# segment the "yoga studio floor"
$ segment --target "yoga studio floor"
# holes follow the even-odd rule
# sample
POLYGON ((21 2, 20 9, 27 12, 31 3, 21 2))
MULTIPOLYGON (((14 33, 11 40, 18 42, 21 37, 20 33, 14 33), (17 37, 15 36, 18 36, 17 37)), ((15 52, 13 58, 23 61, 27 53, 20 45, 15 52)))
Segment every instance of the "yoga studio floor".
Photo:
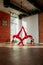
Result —
POLYGON ((34 46, 14 46, 7 44, 9 45, 1 44, 0 45, 0 65, 43 65, 43 46, 39 45, 38 47, 38 45, 34 46))

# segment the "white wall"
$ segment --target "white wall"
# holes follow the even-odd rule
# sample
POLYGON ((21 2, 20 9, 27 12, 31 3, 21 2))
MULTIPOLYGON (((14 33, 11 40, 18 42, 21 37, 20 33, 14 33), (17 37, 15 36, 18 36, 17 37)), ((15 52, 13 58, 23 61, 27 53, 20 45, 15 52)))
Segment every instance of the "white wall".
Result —
MULTIPOLYGON (((38 22, 38 14, 34 15, 29 17, 23 18, 22 22, 26 22, 26 26, 28 27, 26 27, 27 33, 28 34, 33 36, 35 43, 39 43, 39 35, 38 22)), ((25 25, 24 26, 25 28, 25 25)))
MULTIPOLYGON (((16 31, 16 35, 19 31, 21 28, 22 24, 24 27, 26 32, 27 32, 28 35, 32 35, 34 39, 35 43, 39 43, 38 14, 32 16, 26 17, 21 20, 18 19, 17 23, 18 22, 18 24, 16 29, 14 29, 15 27, 13 27, 13 29, 11 29, 11 32, 12 34, 15 34, 15 32, 14 31, 16 31), (18 29, 18 30, 17 30, 18 29)), ((14 26, 11 24, 11 27, 14 26)), ((25 43, 29 40, 25 41, 25 43)), ((14 25, 15 26, 15 25, 14 25)), ((12 35, 11 35, 12 36, 12 35)))

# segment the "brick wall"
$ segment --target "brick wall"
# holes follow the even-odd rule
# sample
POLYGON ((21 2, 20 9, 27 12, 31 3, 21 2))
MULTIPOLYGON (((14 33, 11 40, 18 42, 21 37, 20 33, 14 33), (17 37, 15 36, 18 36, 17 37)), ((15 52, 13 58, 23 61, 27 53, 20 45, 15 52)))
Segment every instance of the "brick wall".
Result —
POLYGON ((0 42, 9 42, 10 40, 10 14, 0 11, 0 42), (3 24, 2 26, 3 20, 7 20, 7 24, 9 24, 7 26, 3 26, 3 24))
POLYGON ((43 40, 43 13, 40 13, 39 16, 39 42, 41 42, 42 44, 43 40))

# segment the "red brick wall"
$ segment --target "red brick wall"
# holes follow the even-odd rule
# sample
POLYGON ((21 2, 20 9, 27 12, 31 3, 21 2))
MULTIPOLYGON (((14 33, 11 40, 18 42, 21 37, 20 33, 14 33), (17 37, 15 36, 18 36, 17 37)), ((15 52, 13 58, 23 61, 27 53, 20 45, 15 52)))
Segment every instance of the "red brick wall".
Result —
POLYGON ((43 13, 40 13, 39 16, 39 42, 41 42, 42 44, 43 40, 43 13))
POLYGON ((0 11, 0 42, 9 42, 10 40, 10 15, 7 13, 0 11), (7 26, 3 26, 2 23, 3 20, 7 20, 8 25, 7 26))

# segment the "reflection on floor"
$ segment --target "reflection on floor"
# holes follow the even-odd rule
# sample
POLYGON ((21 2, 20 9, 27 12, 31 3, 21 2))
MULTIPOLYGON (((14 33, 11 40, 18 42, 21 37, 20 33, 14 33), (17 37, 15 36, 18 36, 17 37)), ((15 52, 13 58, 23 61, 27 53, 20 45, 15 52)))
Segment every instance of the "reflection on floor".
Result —
POLYGON ((10 47, 8 48, 17 47, 22 47, 33 48, 43 48, 43 44, 29 44, 24 46, 20 45, 19 46, 11 43, 0 43, 0 47, 10 47))
POLYGON ((11 48, 7 47, 0 47, 0 65, 43 65, 43 48, 29 48, 24 46, 20 47, 15 47, 17 46, 11 48))

